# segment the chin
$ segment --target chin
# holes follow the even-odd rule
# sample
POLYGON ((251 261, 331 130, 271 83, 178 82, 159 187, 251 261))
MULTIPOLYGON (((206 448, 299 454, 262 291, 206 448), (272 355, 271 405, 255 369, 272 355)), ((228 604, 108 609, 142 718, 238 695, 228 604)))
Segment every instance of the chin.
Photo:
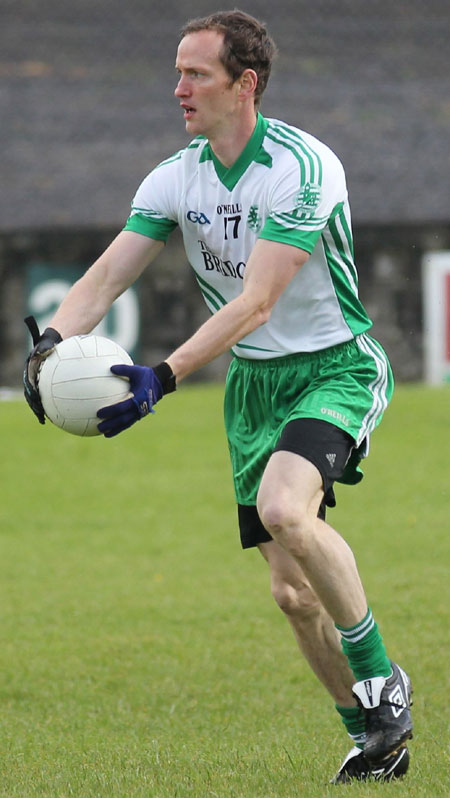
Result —
POLYGON ((201 125, 198 124, 196 120, 187 120, 186 123, 185 127, 187 132, 192 135, 204 135, 201 125))

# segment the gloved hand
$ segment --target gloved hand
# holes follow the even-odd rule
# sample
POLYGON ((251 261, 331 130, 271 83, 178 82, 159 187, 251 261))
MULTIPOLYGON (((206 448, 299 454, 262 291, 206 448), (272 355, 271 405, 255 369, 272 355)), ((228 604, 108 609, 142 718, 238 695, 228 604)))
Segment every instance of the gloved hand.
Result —
POLYGON ((56 345, 62 341, 62 337, 59 332, 52 328, 48 327, 44 331, 41 336, 36 320, 32 315, 24 319, 24 320, 32 336, 34 347, 26 361, 23 375, 24 393, 25 398, 32 411, 37 417, 41 424, 45 424, 45 415, 37 385, 37 377, 39 369, 44 359, 49 356, 54 349, 56 345))
POLYGON ((164 362, 153 368, 135 365, 115 365, 111 367, 111 372, 119 376, 128 378, 130 382, 130 390, 133 396, 118 403, 102 408, 97 412, 97 416, 103 420, 98 425, 98 430, 108 438, 113 437, 131 426, 150 412, 154 412, 153 407, 165 394, 174 391, 176 387, 175 377, 169 365, 164 362))

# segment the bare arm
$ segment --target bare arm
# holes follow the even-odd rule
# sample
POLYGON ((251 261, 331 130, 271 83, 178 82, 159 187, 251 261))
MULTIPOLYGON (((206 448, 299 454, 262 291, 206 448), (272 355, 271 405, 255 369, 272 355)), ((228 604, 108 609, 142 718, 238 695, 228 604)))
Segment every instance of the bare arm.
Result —
POLYGON ((82 277, 71 288, 58 309, 49 325, 58 331, 64 339, 75 334, 89 333, 105 315, 116 298, 131 285, 164 247, 164 243, 130 231, 122 231, 82 277))
POLYGON ((113 372, 130 380, 131 397, 121 402, 100 409, 97 414, 102 420, 98 426, 99 431, 109 438, 118 434, 149 413, 163 395, 175 390, 175 377, 178 381, 215 358, 269 319, 274 305, 290 281, 309 257, 307 253, 293 246, 259 239, 247 263, 242 294, 230 302, 202 325, 198 331, 163 362, 151 368, 139 366, 118 365, 111 368, 113 372))
POLYGON ((256 244, 247 263, 242 294, 222 308, 202 325, 197 332, 166 359, 178 381, 211 361, 258 327, 268 321, 275 303, 296 273, 309 257, 308 253, 293 246, 267 240, 259 239, 256 244))

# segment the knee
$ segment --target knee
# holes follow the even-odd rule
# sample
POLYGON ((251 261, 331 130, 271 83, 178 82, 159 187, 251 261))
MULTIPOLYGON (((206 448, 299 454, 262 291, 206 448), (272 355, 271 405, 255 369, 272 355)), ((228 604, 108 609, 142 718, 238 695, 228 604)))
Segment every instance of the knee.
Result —
POLYGON ((310 516, 304 507, 300 505, 293 507, 287 502, 277 498, 273 498, 268 502, 262 502, 258 504, 258 512, 263 525, 271 535, 283 548, 296 557, 300 558, 306 554, 309 542, 314 533, 315 518, 310 516))

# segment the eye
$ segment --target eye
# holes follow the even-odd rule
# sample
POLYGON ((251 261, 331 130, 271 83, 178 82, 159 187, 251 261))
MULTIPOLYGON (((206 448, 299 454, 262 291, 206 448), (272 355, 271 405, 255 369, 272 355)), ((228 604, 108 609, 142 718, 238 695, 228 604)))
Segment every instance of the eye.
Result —
POLYGON ((183 74, 191 78, 196 78, 203 77, 205 74, 197 70, 191 69, 187 70, 183 73, 182 69, 176 68, 175 69, 178 77, 181 78, 183 74))

